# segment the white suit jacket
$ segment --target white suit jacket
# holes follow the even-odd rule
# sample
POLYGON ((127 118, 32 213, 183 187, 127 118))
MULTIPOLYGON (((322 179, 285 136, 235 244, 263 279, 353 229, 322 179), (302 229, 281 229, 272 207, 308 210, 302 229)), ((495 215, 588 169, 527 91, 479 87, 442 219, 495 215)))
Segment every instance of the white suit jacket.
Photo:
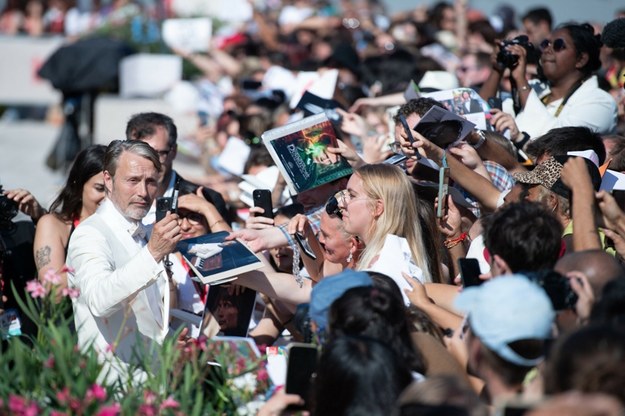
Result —
POLYGON ((75 322, 78 334, 79 345, 82 349, 93 344, 106 364, 106 370, 113 368, 107 379, 112 380, 119 375, 125 378, 124 372, 127 363, 131 362, 134 349, 138 341, 146 342, 148 347, 154 340, 160 344, 168 331, 168 294, 165 271, 162 264, 156 262, 148 250, 146 241, 137 241, 132 234, 138 225, 127 221, 109 200, 105 199, 95 213, 76 228, 69 240, 67 264, 73 271, 68 273, 68 284, 80 290, 80 294, 73 302, 75 322))

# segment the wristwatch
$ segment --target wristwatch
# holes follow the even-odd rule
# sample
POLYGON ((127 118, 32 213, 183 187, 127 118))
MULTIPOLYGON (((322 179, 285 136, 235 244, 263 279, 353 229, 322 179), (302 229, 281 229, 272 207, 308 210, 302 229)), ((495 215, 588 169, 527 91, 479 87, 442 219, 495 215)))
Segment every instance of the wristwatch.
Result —
POLYGON ((475 144, 469 143, 473 148, 477 150, 478 149, 483 145, 486 140, 486 138, 485 133, 481 130, 477 129, 473 132, 479 136, 479 139, 475 144))

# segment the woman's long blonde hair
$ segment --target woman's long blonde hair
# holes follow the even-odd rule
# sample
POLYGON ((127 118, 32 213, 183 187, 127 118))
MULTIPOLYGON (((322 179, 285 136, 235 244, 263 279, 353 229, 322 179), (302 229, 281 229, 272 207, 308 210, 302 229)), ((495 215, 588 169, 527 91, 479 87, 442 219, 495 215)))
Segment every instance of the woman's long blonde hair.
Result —
POLYGON ((409 180, 404 172, 396 166, 385 164, 370 164, 360 168, 354 173, 361 178, 365 194, 370 198, 369 208, 373 211, 377 200, 381 200, 384 207, 382 214, 378 218, 374 216, 368 233, 367 244, 361 255, 358 267, 361 270, 367 269, 374 258, 382 251, 387 234, 393 234, 406 239, 410 248, 413 259, 418 267, 422 269, 424 282, 432 282, 429 270, 428 258, 423 241, 416 203, 416 195, 409 180))

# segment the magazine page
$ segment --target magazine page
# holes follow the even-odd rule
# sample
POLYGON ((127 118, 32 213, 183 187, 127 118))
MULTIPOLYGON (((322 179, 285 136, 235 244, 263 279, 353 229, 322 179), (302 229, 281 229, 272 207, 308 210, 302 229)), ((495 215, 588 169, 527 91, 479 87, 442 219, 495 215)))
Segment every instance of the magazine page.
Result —
POLYGON ((486 101, 479 96, 476 91, 470 88, 458 88, 454 89, 427 93, 423 93, 422 96, 434 99, 441 103, 450 111, 469 120, 476 125, 476 127, 482 130, 490 130, 490 124, 486 122, 490 115, 490 107, 486 101))
POLYGON ((229 285, 211 286, 206 302, 205 314, 210 313, 216 321, 220 329, 217 335, 221 335, 243 337, 247 336, 247 334, 254 309, 256 298, 256 291, 246 288, 238 288, 235 290, 229 285))
POLYGON ((177 49, 190 53, 193 52, 202 52, 206 51, 210 44, 212 32, 212 20, 209 18, 187 18, 183 19, 167 19, 163 22, 162 29, 162 36, 164 41, 170 48, 177 49))
POLYGON ((403 276, 402 272, 420 281, 423 281, 423 275, 421 269, 416 265, 414 261, 406 239, 389 233, 386 237, 384 245, 377 259, 373 265, 366 270, 371 271, 375 271, 386 275, 392 278, 398 285, 405 303, 408 306, 410 302, 403 289, 411 289, 403 276))
POLYGON ((462 140, 475 128, 475 124, 449 111, 437 106, 433 106, 419 121, 412 129, 416 131, 432 142, 440 147, 445 148, 462 140))
POLYGON ((351 174, 352 170, 350 165, 344 158, 326 151, 327 147, 337 147, 337 136, 333 126, 325 113, 321 113, 265 132, 262 136, 264 142, 275 163, 278 167, 292 193, 300 193, 314 188, 351 174))
POLYGON ((242 243, 236 240, 224 241, 230 233, 223 231, 180 241, 177 246, 184 259, 194 272, 196 278, 200 283, 215 285, 236 279, 236 275, 261 268, 262 263, 258 256, 242 243))

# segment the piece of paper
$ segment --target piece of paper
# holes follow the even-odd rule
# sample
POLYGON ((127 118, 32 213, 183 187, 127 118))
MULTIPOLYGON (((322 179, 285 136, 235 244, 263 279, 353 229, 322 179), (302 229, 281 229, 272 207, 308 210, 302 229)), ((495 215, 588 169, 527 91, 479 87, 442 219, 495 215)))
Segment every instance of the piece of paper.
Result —
POLYGON ((594 150, 588 149, 590 150, 576 151, 571 151, 567 152, 567 155, 571 156, 582 157, 591 160, 598 168, 599 166, 599 160, 598 156, 594 150))
POLYGON ((604 174, 601 183, 600 190, 604 190, 610 192, 614 190, 625 190, 625 174, 613 170, 607 169, 604 174))
POLYGON ((171 49, 178 49, 187 52, 205 52, 209 49, 212 33, 212 22, 210 18, 190 18, 188 19, 167 19, 163 22, 162 31, 163 40, 171 49))
POLYGON ((416 264, 412 258, 412 255, 406 239, 389 233, 386 237, 384 245, 377 259, 373 265, 367 269, 370 271, 375 271, 386 275, 392 278, 398 285, 405 303, 408 307, 410 301, 404 292, 404 288, 410 290, 410 288, 402 273, 404 273, 423 283, 423 272, 416 264))

